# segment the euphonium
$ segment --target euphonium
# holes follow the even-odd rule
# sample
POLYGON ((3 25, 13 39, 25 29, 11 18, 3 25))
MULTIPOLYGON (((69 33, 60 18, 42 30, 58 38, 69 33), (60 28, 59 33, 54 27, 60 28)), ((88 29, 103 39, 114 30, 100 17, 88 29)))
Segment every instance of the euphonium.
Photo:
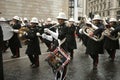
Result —
POLYGON ((95 31, 96 30, 91 27, 85 26, 85 28, 84 26, 82 30, 83 32, 83 33, 95 41, 101 41, 104 37, 102 33, 101 36, 94 35, 92 36, 89 35, 90 33, 95 31))
POLYGON ((102 33, 101 36, 94 35, 92 36, 88 35, 92 32, 93 32, 99 28, 92 23, 85 17, 86 22, 86 26, 83 27, 82 30, 83 33, 95 41, 101 41, 104 37, 102 33), (88 24, 88 25, 87 26, 87 24, 88 24))
POLYGON ((119 31, 116 36, 114 35, 115 36, 111 35, 112 30, 113 32, 114 30, 114 28, 110 27, 112 28, 106 28, 103 33, 104 35, 105 36, 111 39, 111 40, 115 40, 119 39, 120 35, 119 31))
POLYGON ((119 39, 120 35, 119 31, 116 36, 111 35, 111 32, 115 30, 112 26, 111 28, 110 25, 104 20, 106 19, 103 19, 104 25, 105 23, 106 28, 103 33, 103 35, 111 39, 111 40, 115 40, 119 39))

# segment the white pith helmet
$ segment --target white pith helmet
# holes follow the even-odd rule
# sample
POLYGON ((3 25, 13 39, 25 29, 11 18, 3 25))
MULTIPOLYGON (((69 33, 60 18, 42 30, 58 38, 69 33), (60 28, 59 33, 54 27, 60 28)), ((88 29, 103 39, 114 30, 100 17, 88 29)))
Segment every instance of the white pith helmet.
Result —
POLYGON ((38 19, 35 17, 33 17, 30 22, 33 23, 39 23, 38 19))
POLYGON ((70 22, 74 22, 75 20, 72 18, 69 19, 70 22))
POLYGON ((47 22, 51 22, 53 20, 51 18, 47 18, 47 22))
POLYGON ((1 16, 0 21, 6 21, 4 17, 2 17, 1 16))
POLYGON ((115 18, 110 18, 109 22, 117 22, 117 19, 115 18))
POLYGON ((29 21, 28 20, 25 16, 23 20, 25 21, 29 21))
POLYGON ((13 19, 19 20, 21 19, 17 16, 14 16, 13 19))
POLYGON ((64 12, 60 12, 58 16, 55 18, 59 19, 63 19, 66 20, 67 19, 65 13, 64 12))
POLYGON ((96 14, 92 20, 102 20, 100 16, 101 15, 96 14))

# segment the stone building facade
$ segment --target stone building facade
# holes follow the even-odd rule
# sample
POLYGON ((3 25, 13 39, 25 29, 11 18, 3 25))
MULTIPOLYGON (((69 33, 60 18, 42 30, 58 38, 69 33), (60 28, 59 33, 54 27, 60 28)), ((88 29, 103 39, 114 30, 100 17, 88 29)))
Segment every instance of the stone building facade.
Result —
POLYGON ((9 19, 16 15, 21 17, 23 17, 21 18, 26 17, 30 19, 32 17, 38 17, 40 19, 46 19, 48 17, 55 19, 58 14, 58 13, 62 11, 66 13, 67 17, 68 15, 68 0, 0 0, 0 14, 1 12, 0 17, 10 18, 9 19))
POLYGON ((120 18, 120 0, 87 0, 86 3, 87 3, 86 8, 87 6, 87 11, 86 9, 88 16, 91 12, 93 14, 97 14, 97 13, 101 15, 103 17, 111 17, 120 18))

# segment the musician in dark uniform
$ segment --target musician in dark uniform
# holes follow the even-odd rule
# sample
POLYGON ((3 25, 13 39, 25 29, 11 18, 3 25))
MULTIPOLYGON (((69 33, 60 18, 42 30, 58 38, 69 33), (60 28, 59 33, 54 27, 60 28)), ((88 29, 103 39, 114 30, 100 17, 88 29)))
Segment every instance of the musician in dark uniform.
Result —
MULTIPOLYGON (((65 13, 61 12, 60 12, 58 17, 57 17, 59 25, 57 28, 56 33, 48 29, 45 29, 45 32, 49 33, 56 41, 60 40, 61 41, 65 39, 66 38, 67 38, 68 31, 68 27, 66 26, 65 21, 67 19, 65 13)), ((55 80, 65 80, 65 78, 67 71, 67 66, 68 62, 67 64, 62 64, 62 66, 60 70, 55 72, 55 80)), ((61 46, 66 52, 68 52, 68 48, 67 39, 65 41, 61 46)), ((58 45, 59 44, 55 45, 58 46, 58 45)), ((69 55, 69 54, 68 53, 68 55, 69 55)))
POLYGON ((34 17, 33 17, 31 21, 30 20, 31 24, 29 30, 26 34, 25 32, 25 35, 24 35, 26 39, 28 39, 27 49, 26 50, 26 54, 27 54, 29 59, 32 64, 31 65, 32 68, 36 68, 39 67, 39 56, 41 53, 39 41, 37 34, 38 30, 38 19, 34 17))
MULTIPOLYGON (((54 31, 54 29, 50 27, 52 27, 53 26, 51 18, 47 18, 47 20, 43 28, 43 29, 48 28, 53 31, 54 31)), ((48 49, 47 48, 47 52, 49 52, 51 47, 51 44, 52 42, 46 39, 43 39, 44 42, 48 49)))
POLYGON ((3 63, 2 54, 3 42, 3 32, 1 26, 0 27, 0 79, 3 80, 4 80, 3 71, 3 63))
POLYGON ((20 48, 22 47, 21 44, 21 43, 18 36, 18 29, 22 28, 21 27, 21 25, 19 23, 19 17, 18 16, 14 16, 12 21, 13 21, 12 27, 13 29, 14 34, 10 40, 9 41, 9 46, 11 51, 13 55, 12 54, 11 58, 16 58, 20 57, 20 48))
MULTIPOLYGON (((103 54, 104 50, 103 52, 103 40, 99 41, 96 41, 90 38, 88 38, 87 46, 86 51, 86 53, 90 55, 90 56, 93 60, 93 69, 97 69, 97 68, 99 57, 98 53, 99 54, 103 54)), ((97 35, 97 36, 101 35, 102 31, 104 30, 104 26, 101 22, 102 19, 101 18, 99 15, 95 15, 93 19, 93 24, 97 27, 99 28, 97 29, 93 32, 89 33, 90 36, 97 35)))
MULTIPOLYGON (((80 27, 81 27, 78 31, 78 33, 80 37, 80 39, 81 39, 84 46, 87 47, 88 38, 90 38, 82 32, 82 29, 87 26, 87 27, 91 27, 92 26, 86 23, 85 22, 84 18, 83 17, 80 23, 80 27)), ((85 50, 85 54, 88 54, 86 52, 85 50)), ((90 19, 89 21, 91 21, 90 19)))
POLYGON ((74 20, 75 19, 71 18, 69 20, 68 28, 68 32, 66 38, 67 36, 66 40, 67 38, 68 50, 70 52, 70 56, 72 60, 74 55, 73 56, 74 53, 74 49, 77 49, 76 41, 75 34, 76 28, 74 24, 74 20))
MULTIPOLYGON (((119 49, 119 43, 118 39, 114 40, 110 39, 109 37, 105 36, 104 41, 104 47, 109 55, 110 61, 114 61, 116 52, 116 49, 119 49)), ((118 29, 117 20, 114 18, 110 18, 109 24, 109 28, 113 29, 111 28, 115 29, 111 31, 111 35, 107 35, 110 36, 118 36, 117 32, 118 34, 117 29, 118 31, 117 27, 118 29), (114 32, 114 30, 115 30, 115 31, 114 32)))

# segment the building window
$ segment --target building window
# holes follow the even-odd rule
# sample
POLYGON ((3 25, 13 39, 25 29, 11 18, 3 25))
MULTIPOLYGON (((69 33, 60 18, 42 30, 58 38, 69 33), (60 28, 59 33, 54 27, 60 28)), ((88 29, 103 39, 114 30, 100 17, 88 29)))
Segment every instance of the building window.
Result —
POLYGON ((118 5, 120 8, 120 1, 118 1, 118 5))
POLYGON ((74 0, 69 0, 69 17, 73 17, 74 15, 74 0))
POLYGON ((105 16, 105 13, 103 11, 103 16, 105 16))
POLYGON ((110 15, 110 11, 108 11, 107 13, 108 17, 110 15))

